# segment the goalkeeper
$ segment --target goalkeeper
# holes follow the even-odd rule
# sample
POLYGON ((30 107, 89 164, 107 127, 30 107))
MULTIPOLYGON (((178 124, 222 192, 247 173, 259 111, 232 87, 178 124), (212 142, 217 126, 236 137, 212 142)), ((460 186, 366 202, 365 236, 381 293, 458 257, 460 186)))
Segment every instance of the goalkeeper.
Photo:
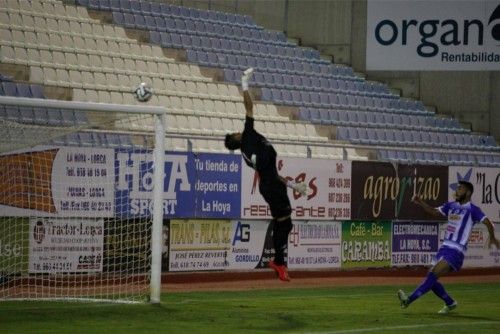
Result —
POLYGON ((306 183, 295 183, 286 179, 278 174, 276 166, 276 160, 277 154, 275 150, 268 140, 254 129, 253 106, 253 102, 248 90, 248 82, 254 69, 250 68, 245 71, 242 77, 242 83, 244 102, 246 113, 246 117, 244 129, 242 133, 235 133, 227 134, 225 138, 225 147, 230 150, 240 149, 243 157, 247 165, 256 170, 259 176, 259 191, 269 206, 273 220, 273 232, 272 236, 275 253, 275 259, 269 262, 268 266, 276 272, 280 280, 285 281, 290 280, 285 262, 284 255, 287 246, 288 236, 293 227, 291 219, 291 215, 292 211, 286 188, 287 186, 304 195, 306 194, 307 188, 306 183))

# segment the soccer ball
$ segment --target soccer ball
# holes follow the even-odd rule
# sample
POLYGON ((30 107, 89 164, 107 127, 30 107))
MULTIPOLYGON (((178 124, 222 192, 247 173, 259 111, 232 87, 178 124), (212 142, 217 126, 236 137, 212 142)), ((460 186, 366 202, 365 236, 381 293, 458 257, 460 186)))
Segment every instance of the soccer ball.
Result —
POLYGON ((142 82, 137 87, 135 91, 135 95, 136 99, 140 102, 146 102, 150 100, 153 95, 153 90, 146 83, 142 82))

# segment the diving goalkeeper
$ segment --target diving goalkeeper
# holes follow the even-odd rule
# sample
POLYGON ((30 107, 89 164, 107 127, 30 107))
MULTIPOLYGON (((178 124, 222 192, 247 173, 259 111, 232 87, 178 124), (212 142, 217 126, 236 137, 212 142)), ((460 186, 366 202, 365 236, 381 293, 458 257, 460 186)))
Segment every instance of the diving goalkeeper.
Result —
POLYGON ((290 281, 287 267, 285 263, 284 254, 287 247, 288 236, 293 227, 291 219, 291 215, 292 211, 286 188, 287 186, 304 195, 306 194, 307 188, 306 183, 295 183, 286 179, 278 174, 276 166, 276 160, 277 154, 275 150, 268 140, 254 129, 253 106, 253 102, 248 90, 248 82, 254 69, 250 68, 245 71, 242 77, 242 85, 246 117, 244 131, 235 133, 227 134, 225 138, 225 147, 230 150, 240 149, 243 157, 247 165, 257 171, 259 178, 259 191, 269 206, 273 220, 273 231, 272 236, 275 253, 275 259, 269 262, 268 266, 276 272, 280 280, 285 281, 290 281))

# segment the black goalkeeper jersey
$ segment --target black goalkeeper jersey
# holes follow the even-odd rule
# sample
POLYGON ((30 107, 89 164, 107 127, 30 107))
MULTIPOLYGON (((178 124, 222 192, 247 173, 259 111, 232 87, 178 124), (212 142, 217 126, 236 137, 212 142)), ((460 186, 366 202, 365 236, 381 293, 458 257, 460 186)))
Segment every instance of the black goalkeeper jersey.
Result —
POLYGON ((268 140, 254 129, 254 119, 250 117, 246 117, 245 125, 241 141, 241 151, 246 164, 250 167, 256 169, 260 177, 263 182, 269 182, 278 177, 278 174, 276 166, 276 160, 277 154, 275 150, 268 140), (251 160, 252 155, 256 155, 257 166, 254 167, 251 160))
POLYGON ((259 191, 269 205, 273 218, 280 218, 291 214, 291 207, 287 192, 286 185, 280 180, 276 165, 277 154, 275 150, 268 140, 254 129, 254 119, 250 117, 246 117, 245 125, 241 140, 241 150, 243 158, 248 166, 255 169, 259 175, 259 191), (251 159, 252 155, 256 155, 256 167, 253 166, 251 159))

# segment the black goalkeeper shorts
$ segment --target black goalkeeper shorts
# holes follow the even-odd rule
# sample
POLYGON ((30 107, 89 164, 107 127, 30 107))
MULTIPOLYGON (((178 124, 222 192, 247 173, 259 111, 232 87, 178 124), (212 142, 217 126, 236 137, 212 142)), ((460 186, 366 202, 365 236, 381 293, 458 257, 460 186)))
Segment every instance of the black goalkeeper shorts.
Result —
POLYGON ((292 211, 290 201, 288 197, 286 185, 284 185, 281 181, 277 180, 276 181, 267 183, 260 182, 259 186, 259 190, 261 194, 269 206, 270 208, 272 217, 276 219, 290 215, 292 211))

